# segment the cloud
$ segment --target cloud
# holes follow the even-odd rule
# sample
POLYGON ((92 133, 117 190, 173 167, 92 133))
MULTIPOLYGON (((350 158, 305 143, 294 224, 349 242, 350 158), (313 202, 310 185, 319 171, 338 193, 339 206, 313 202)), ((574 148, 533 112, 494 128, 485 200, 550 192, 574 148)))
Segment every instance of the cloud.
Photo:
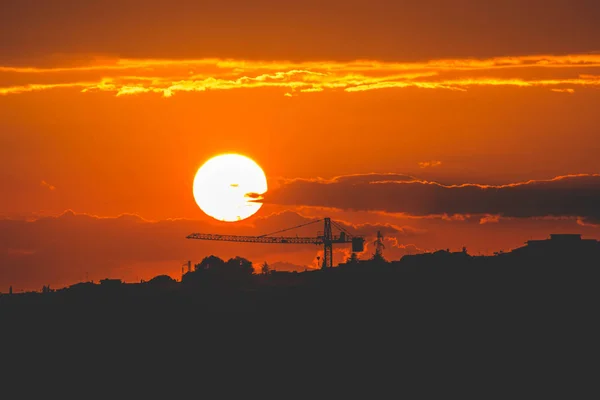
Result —
MULTIPOLYGON (((263 261, 271 263, 284 260, 291 265, 311 265, 322 246, 304 245, 270 245, 197 240, 185 239, 192 232, 256 236, 281 231, 278 235, 316 237, 318 231, 323 231, 323 224, 294 212, 288 211, 273 214, 234 224, 215 221, 176 219, 151 221, 133 214, 124 214, 117 217, 102 217, 68 210, 58 216, 44 216, 32 219, 0 219, 0 290, 4 291, 11 285, 16 288, 37 289, 49 284, 54 288, 69 285, 87 278, 95 280, 111 277, 132 281, 147 280, 157 275, 166 274, 179 279, 182 265, 188 260, 196 263, 206 256, 213 254, 226 259, 239 255, 250 259, 258 270, 263 261), (297 225, 305 225, 300 229, 286 230, 297 225)), ((420 232, 409 227, 386 224, 350 224, 340 220, 341 227, 355 234, 362 234, 371 239, 379 229, 391 237, 406 237, 416 235, 420 232)), ((335 246, 336 254, 334 258, 335 263, 342 261, 344 245, 335 246)))
MULTIPOLYGON (((520 218, 555 216, 562 217, 580 217, 587 220, 600 217, 600 174, 580 174, 561 176, 546 180, 534 180, 503 185, 483 185, 470 183, 454 185, 448 185, 414 178, 410 180, 405 179, 381 181, 378 175, 352 176, 349 180, 344 177, 337 177, 328 181, 322 180, 296 179, 281 183, 279 187, 273 189, 265 195, 264 202, 282 205, 297 205, 338 208, 343 210, 366 211, 380 211, 392 213, 402 213, 415 216, 448 215, 489 215, 520 218)), ((492 222, 492 217, 487 217, 484 222, 492 222)))
POLYGON ((43 180, 42 180, 40 184, 45 187, 52 191, 53 191, 57 188, 55 186, 50 184, 43 180))
POLYGON ((36 0, 2 1, 3 11, 0 15, 0 38, 4 38, 0 60, 14 60, 53 55, 67 56, 70 61, 87 56, 72 53, 86 51, 135 57, 197 57, 214 56, 261 59, 320 59, 324 56, 339 59, 350 59, 358 56, 388 60, 409 59, 418 60, 445 57, 451 54, 484 57, 494 54, 527 54, 532 51, 564 53, 598 49, 597 23, 598 10, 594 0, 530 0, 526 1, 510 0, 485 2, 485 7, 480 0, 461 0, 459 4, 445 0, 413 1, 328 1, 278 2, 271 0, 226 0, 217 2, 140 0, 110 0, 81 2, 36 0), (534 18, 526 18, 533 10, 537 11, 534 18))
POLYGON ((73 82, 75 83, 53 84, 37 84, 33 83, 24 85, 16 86, 0 87, 0 95, 17 94, 55 89, 76 88, 84 88, 81 90, 85 90, 85 88, 95 85, 95 82, 73 82))
POLYGON ((587 227, 600 228, 600 218, 591 218, 585 219, 581 218, 577 218, 577 224, 581 226, 587 227))
POLYGON ((498 223, 500 220, 500 216, 496 215, 487 215, 481 218, 479 223, 483 225, 483 224, 490 223, 498 223))
POLYGON ((443 163, 440 161, 427 161, 423 162, 419 162, 418 164, 420 168, 430 168, 439 166, 443 163))
POLYGON ((566 88, 562 89, 558 88, 554 88, 550 90, 554 92, 563 93, 574 94, 575 92, 575 90, 571 88, 566 88))
POLYGON ((270 88, 282 90, 282 95, 289 96, 330 91, 361 92, 384 89, 414 88, 465 91, 475 87, 497 87, 502 86, 526 88, 543 87, 556 92, 572 93, 575 87, 600 87, 600 75, 589 73, 600 70, 600 54, 542 55, 480 59, 444 59, 421 62, 388 62, 371 60, 304 62, 280 61, 264 61, 214 58, 182 60, 156 59, 104 59, 78 66, 44 68, 38 67, 0 66, 0 94, 17 94, 44 90, 77 88, 82 92, 109 92, 118 97, 154 93, 168 98, 180 92, 204 92, 210 90, 224 90, 270 88), (542 69, 546 78, 539 78, 542 69))

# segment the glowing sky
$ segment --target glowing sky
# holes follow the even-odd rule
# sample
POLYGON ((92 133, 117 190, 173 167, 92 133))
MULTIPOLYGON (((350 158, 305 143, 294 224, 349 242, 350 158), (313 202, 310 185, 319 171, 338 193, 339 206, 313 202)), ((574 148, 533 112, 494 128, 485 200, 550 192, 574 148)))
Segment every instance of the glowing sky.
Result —
MULTIPOLYGON (((110 276, 134 280, 166 273, 178 278, 183 260, 199 261, 204 255, 246 256, 256 263, 287 261, 300 267, 315 267, 319 249, 299 246, 257 246, 184 240, 190 232, 260 234, 303 223, 312 218, 329 216, 370 237, 382 230, 386 238, 386 257, 394 260, 409 252, 466 246, 474 254, 514 248, 525 240, 569 231, 600 240, 600 116, 600 3, 590 0, 472 1, 330 1, 326 2, 226 1, 64 1, 4 0, 0 10, 0 289, 66 285, 82 279, 85 271, 95 280, 110 276), (227 151, 251 156, 266 171, 270 190, 259 213, 236 225, 211 221, 196 205, 191 191, 195 172, 206 159, 227 151)), ((349 249, 337 250, 336 261, 343 260, 349 249)), ((302 234, 315 235, 317 228, 307 228, 302 234)))

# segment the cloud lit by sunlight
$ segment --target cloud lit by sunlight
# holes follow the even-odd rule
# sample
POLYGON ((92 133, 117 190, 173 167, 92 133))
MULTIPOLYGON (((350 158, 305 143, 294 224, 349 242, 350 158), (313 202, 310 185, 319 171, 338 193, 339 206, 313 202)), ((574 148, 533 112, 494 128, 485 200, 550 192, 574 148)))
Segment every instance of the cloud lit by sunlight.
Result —
POLYGON ((193 60, 139 60, 125 59, 109 61, 102 60, 90 65, 50 68, 0 66, 0 93, 5 95, 64 88, 78 88, 82 92, 110 92, 119 97, 153 92, 169 98, 179 92, 203 92, 209 90, 222 90, 264 88, 279 88, 285 96, 328 91, 361 92, 382 89, 414 88, 465 91, 473 87, 543 87, 555 92, 574 93, 576 87, 600 87, 600 54, 595 54, 581 55, 504 57, 485 59, 432 60, 427 62, 404 63, 361 60, 346 62, 325 61, 319 62, 258 61, 209 59, 193 60), (540 69, 546 71, 544 79, 538 78, 540 69))

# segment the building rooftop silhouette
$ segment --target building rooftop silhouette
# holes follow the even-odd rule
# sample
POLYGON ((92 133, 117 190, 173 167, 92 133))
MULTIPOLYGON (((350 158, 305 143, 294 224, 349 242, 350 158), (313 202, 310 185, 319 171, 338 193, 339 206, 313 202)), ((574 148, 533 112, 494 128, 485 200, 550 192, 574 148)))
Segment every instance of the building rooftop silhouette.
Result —
POLYGON ((524 246, 518 247, 506 252, 502 251, 493 253, 495 255, 477 256, 473 256, 467 253, 465 248, 462 252, 458 251, 454 252, 449 249, 410 255, 404 255, 401 260, 391 262, 394 264, 405 264, 419 261, 453 263, 470 258, 494 260, 493 259, 508 257, 513 260, 534 258, 559 259, 569 258, 576 259, 586 258, 595 259, 600 252, 600 241, 593 239, 583 239, 581 234, 550 234, 548 238, 539 240, 530 240, 526 241, 524 246))
POLYGON ((524 254, 533 255, 538 254, 542 255, 569 254, 576 254, 581 255, 592 251, 596 251, 600 250, 600 241, 593 239, 582 239, 581 234, 550 234, 548 238, 540 240, 529 240, 525 242, 525 246, 514 249, 509 253, 516 254, 524 254))
POLYGON ((550 234, 549 238, 540 240, 529 240, 524 243, 533 246, 542 244, 545 245, 578 245, 584 243, 586 244, 591 243, 597 244, 600 241, 593 239, 582 239, 581 234, 550 234))

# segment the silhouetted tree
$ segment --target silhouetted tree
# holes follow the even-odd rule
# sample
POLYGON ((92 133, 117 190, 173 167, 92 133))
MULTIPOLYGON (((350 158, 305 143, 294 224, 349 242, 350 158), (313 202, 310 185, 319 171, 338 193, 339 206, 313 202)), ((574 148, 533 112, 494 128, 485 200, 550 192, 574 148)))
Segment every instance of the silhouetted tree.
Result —
POLYGON ((251 276, 254 272, 252 262, 242 257, 237 256, 230 259, 226 262, 216 256, 212 255, 204 258, 199 264, 196 264, 193 272, 186 273, 182 278, 182 282, 186 283, 215 282, 215 278, 218 281, 240 281, 251 276))
POLYGON ((387 263, 387 261, 384 257, 381 252, 377 252, 373 254, 372 261, 377 264, 382 263, 387 263))
POLYGON ((357 254, 354 252, 352 252, 351 256, 347 258, 347 263, 352 264, 358 264, 359 260, 357 254))
POLYGON ((171 277, 167 275, 159 275, 155 277, 146 282, 145 283, 149 285, 162 286, 167 286, 176 283, 176 281, 171 277))
POLYGON ((217 270, 222 269, 225 264, 225 260, 213 255, 205 257, 200 263, 194 265, 194 271, 205 270, 217 270))
POLYGON ((225 263, 225 270, 227 274, 240 275, 252 275, 254 272, 254 270, 252 262, 240 256, 235 257, 230 259, 225 263))
POLYGON ((270 273, 270 268, 267 262, 266 261, 262 264, 261 269, 261 273, 265 275, 270 273))

